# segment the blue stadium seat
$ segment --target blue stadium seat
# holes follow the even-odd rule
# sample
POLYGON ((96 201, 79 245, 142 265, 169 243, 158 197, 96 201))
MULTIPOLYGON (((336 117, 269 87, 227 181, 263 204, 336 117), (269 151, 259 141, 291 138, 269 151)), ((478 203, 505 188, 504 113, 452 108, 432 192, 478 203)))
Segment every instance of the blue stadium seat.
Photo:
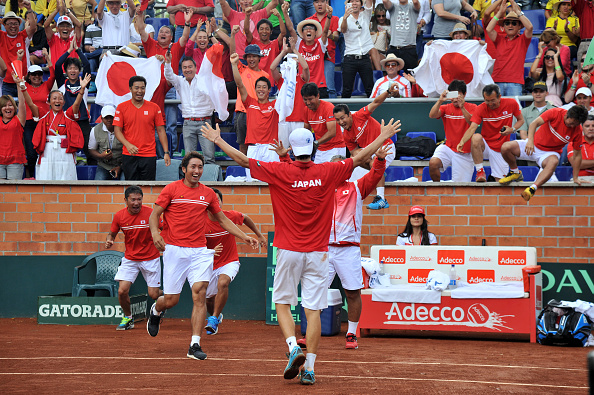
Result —
POLYGON ((570 181, 572 180, 573 172, 573 168, 570 166, 558 166, 555 171, 555 175, 556 175, 558 180, 561 181, 570 181))
MULTIPOLYGON (((447 167, 444 172, 441 172, 441 181, 450 181, 452 177, 452 174, 451 167, 447 167)), ((422 178, 422 182, 431 181, 431 178, 429 172, 429 168, 428 166, 423 168, 422 178)))
POLYGON ((519 169, 522 173, 523 177, 523 181, 527 182, 531 182, 535 181, 540 169, 538 166, 518 166, 519 169))
POLYGON ((357 73, 355 77, 354 85, 353 87, 352 96, 365 96, 366 98, 365 88, 363 83, 358 73, 357 73))
POLYGON ((539 52, 538 46, 539 42, 539 38, 537 37, 533 37, 527 51, 525 61, 527 63, 532 63, 539 52))
POLYGON ((389 182, 394 181, 405 180, 414 176, 414 171, 413 167, 409 166, 389 166, 385 172, 385 181, 389 182))
POLYGON ((530 76, 530 68, 532 67, 528 66, 525 66, 524 69, 524 77, 526 78, 530 76))
POLYGON ((181 111, 178 111, 177 114, 177 127, 183 127, 184 119, 181 113, 181 111))
POLYGON ((374 82, 378 80, 379 79, 383 78, 383 71, 381 70, 374 70, 373 73, 374 82))
POLYGON ((83 165, 79 166, 76 166, 77 175, 77 179, 80 180, 94 180, 97 167, 96 165, 91 166, 89 165, 83 165))
POLYGON ((245 177, 246 173, 245 168, 244 168, 240 166, 229 166, 226 168, 226 172, 225 177, 231 176, 238 177, 245 177))
POLYGON ((341 50, 339 45, 336 45, 335 48, 335 66, 336 66, 340 67, 342 63, 342 57, 341 50))
POLYGON ((157 36, 159 31, 162 26, 169 26, 170 24, 169 19, 167 18, 147 18, 145 21, 146 24, 150 24, 154 27, 155 31, 155 36, 157 36))
MULTIPOLYGON (((484 166, 483 168, 486 174, 487 179, 491 174, 491 170, 490 166, 484 166)), ((473 175, 471 181, 474 182, 476 181, 476 168, 473 173, 473 175)))
MULTIPOLYGON (((236 149, 239 149, 239 144, 235 141, 237 141, 237 137, 235 133, 233 132, 224 132, 226 133, 221 133, 221 138, 236 149)), ((224 154, 223 155, 219 154, 217 156, 217 152, 224 152, 217 146, 215 146, 215 160, 232 160, 232 159, 224 154)))
POLYGON ((546 27, 546 23, 545 10, 543 9, 536 9, 532 10, 528 10, 524 11, 525 16, 528 18, 533 25, 533 35, 540 35, 546 27))
POLYGON ((336 92, 337 96, 341 96, 342 90, 342 72, 340 71, 335 71, 335 84, 336 92))

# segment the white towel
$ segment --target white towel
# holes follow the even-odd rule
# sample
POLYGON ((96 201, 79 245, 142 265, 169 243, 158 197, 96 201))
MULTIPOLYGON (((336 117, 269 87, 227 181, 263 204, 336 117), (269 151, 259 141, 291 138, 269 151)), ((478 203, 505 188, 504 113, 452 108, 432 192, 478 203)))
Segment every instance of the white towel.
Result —
POLYGON ((586 315, 592 321, 594 321, 594 303, 587 302, 579 299, 574 302, 566 301, 560 301, 561 304, 560 307, 569 307, 573 308, 577 311, 586 315))
POLYGON ((442 272, 435 270, 431 270, 433 271, 429 272, 428 279, 426 283, 426 289, 436 290, 437 291, 441 291, 446 290, 449 284, 450 280, 448 275, 442 272))
POLYGON ((372 290, 372 301, 381 302, 392 302, 437 304, 441 303, 441 291, 427 290, 424 284, 401 284, 399 285, 393 285, 388 288, 377 288, 372 290))
POLYGON ((247 178, 244 176, 227 176, 224 181, 227 182, 246 182, 247 178))
POLYGON ((485 282, 477 284, 470 284, 463 282, 459 282, 457 288, 451 291, 451 298, 456 299, 471 299, 475 298, 488 299, 524 298, 524 288, 522 282, 494 282, 496 283, 485 282))
POLYGON ((366 273, 370 276, 377 272, 379 272, 379 263, 375 260, 371 258, 362 257, 361 260, 361 264, 363 269, 365 269, 366 273))
POLYGON ((385 274, 381 275, 376 271, 370 276, 369 285, 370 288, 377 288, 390 287, 391 285, 390 278, 388 274, 385 274))

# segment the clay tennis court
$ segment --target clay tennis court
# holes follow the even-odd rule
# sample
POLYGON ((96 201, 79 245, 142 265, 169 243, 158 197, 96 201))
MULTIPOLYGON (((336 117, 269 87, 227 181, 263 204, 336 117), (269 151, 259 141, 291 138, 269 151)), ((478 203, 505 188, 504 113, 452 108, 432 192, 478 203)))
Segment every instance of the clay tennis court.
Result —
POLYGON ((315 366, 317 382, 313 388, 300 385, 297 379, 288 381, 282 378, 287 348, 278 327, 265 325, 262 321, 242 321, 224 320, 217 335, 204 337, 202 344, 209 357, 203 362, 184 357, 189 346, 190 320, 165 319, 156 339, 147 334, 145 321, 137 322, 135 330, 117 331, 111 326, 80 326, 38 325, 35 319, 0 319, 0 391, 5 394, 22 392, 59 393, 111 393, 157 391, 167 394, 187 392, 236 393, 312 391, 335 394, 372 393, 461 394, 465 393, 588 394, 588 379, 586 359, 589 348, 569 348, 547 347, 522 341, 400 337, 380 331, 372 331, 371 336, 360 339, 358 350, 344 350, 344 329, 338 336, 322 338, 315 366))

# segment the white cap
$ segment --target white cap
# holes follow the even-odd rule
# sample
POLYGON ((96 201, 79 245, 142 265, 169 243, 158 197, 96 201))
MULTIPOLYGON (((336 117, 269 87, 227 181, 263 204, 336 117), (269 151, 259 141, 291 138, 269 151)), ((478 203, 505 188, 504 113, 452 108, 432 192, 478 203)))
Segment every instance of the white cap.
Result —
POLYGON ((73 24, 72 19, 65 15, 63 15, 58 18, 57 25, 59 25, 62 23, 67 23, 71 25, 73 28, 73 24))
POLYGON ((36 65, 30 65, 28 69, 28 73, 43 72, 42 68, 40 66, 36 65))
POLYGON ((109 105, 104 105, 101 112, 102 119, 103 118, 107 116, 111 116, 114 117, 115 115, 115 109, 113 106, 109 105))
POLYGON ((297 128, 290 134, 289 138, 289 142, 292 150, 295 156, 312 155, 313 149, 313 144, 315 139, 313 134, 310 130, 303 128, 297 128))
POLYGON ((582 94, 589 97, 592 97, 592 92, 589 88, 585 87, 580 87, 576 92, 575 96, 582 94))

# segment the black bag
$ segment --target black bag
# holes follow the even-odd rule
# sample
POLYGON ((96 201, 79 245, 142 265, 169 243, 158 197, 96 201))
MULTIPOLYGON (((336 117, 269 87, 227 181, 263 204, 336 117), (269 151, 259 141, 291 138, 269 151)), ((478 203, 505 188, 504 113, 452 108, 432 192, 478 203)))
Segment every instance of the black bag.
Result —
POLYGON ((406 136, 403 137, 395 142, 396 153, 395 155, 398 159, 403 156, 416 157, 421 160, 432 156, 436 148, 436 144, 434 140, 425 136, 420 136, 413 138, 406 136))
POLYGON ((552 299, 545 307, 538 317, 537 328, 537 340, 540 344, 547 345, 577 346, 582 347, 587 343, 590 334, 592 330, 592 324, 587 316, 569 307, 564 307, 559 301, 552 299))

